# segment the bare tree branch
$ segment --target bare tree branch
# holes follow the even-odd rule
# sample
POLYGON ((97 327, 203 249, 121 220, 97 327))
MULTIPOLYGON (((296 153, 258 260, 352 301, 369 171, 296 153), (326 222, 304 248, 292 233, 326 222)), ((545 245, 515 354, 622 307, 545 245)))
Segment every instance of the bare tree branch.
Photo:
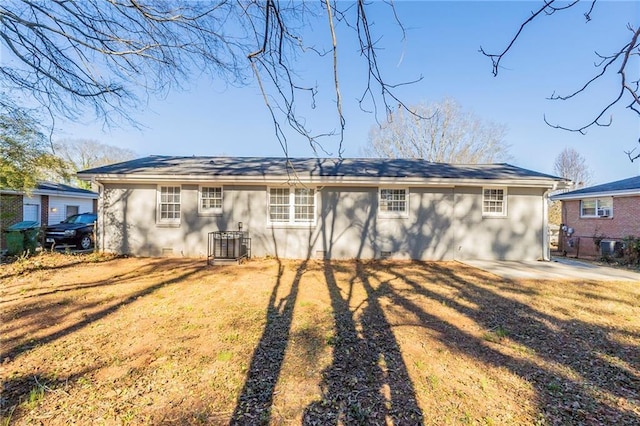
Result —
POLYGON ((527 26, 529 24, 535 20, 539 15, 543 14, 550 15, 559 10, 567 9, 575 5, 580 0, 575 0, 563 7, 554 7, 553 5, 556 0, 544 0, 543 5, 537 10, 532 12, 530 17, 523 22, 505 49, 500 54, 489 54, 482 47, 478 48, 480 52, 492 60, 493 67, 492 72, 494 76, 498 75, 500 67, 500 63, 505 55, 509 52, 519 38, 522 33, 527 26))
MULTIPOLYGON (((230 85, 246 85, 253 74, 276 129, 275 134, 286 156, 289 150, 284 124, 309 143, 314 152, 327 152, 320 141, 327 136, 339 135, 338 156, 342 155, 346 121, 339 81, 337 23, 352 28, 361 45, 362 57, 368 70, 362 102, 366 96, 377 108, 379 102, 388 113, 395 105, 405 106, 393 91, 402 84, 390 84, 383 77, 378 65, 374 39, 367 17, 367 5, 364 0, 344 4, 329 0, 314 3, 273 0, 240 2, 232 0, 200 1, 173 0, 155 1, 125 0, 85 0, 78 2, 63 0, 6 0, 0 4, 0 44, 6 47, 7 56, 0 65, 0 75, 9 91, 0 94, 0 108, 4 111, 24 108, 16 100, 28 93, 53 117, 60 116, 75 120, 90 110, 109 127, 121 120, 135 124, 130 110, 153 96, 164 96, 174 88, 181 88, 195 76, 205 74, 230 85), (316 19, 326 12, 328 32, 331 37, 333 88, 336 97, 337 129, 327 132, 312 132, 299 106, 315 108, 318 86, 305 84, 296 74, 295 65, 299 55, 311 53, 321 57, 330 50, 307 45, 301 38, 311 18, 316 19)), ((392 2, 388 2, 391 14, 404 35, 404 31, 392 2)))
MULTIPOLYGON (((395 84, 390 84, 385 81, 380 70, 376 50, 376 43, 373 38, 365 7, 366 4, 364 0, 358 0, 357 5, 357 17, 355 26, 360 44, 361 55, 365 56, 368 67, 368 73, 367 84, 359 101, 361 108, 364 112, 363 103, 366 98, 372 103, 374 109, 373 112, 377 121, 378 113, 378 108, 375 95, 372 90, 372 85, 376 85, 381 92, 381 96, 387 118, 393 111, 392 107, 396 106, 410 113, 413 113, 402 100, 395 95, 392 89, 408 84, 413 84, 422 80, 422 76, 412 81, 395 84)), ((393 2, 388 4, 393 8, 393 2)))
MULTIPOLYGON (((599 71, 576 90, 566 95, 559 95, 554 92, 548 99, 553 100, 568 100, 585 93, 598 81, 613 73, 618 74, 619 89, 614 92, 613 98, 605 102, 592 119, 588 120, 585 124, 577 126, 568 126, 552 123, 545 116, 544 120, 546 124, 554 128, 584 134, 589 128, 610 126, 613 119, 611 114, 606 121, 605 116, 610 113, 614 106, 624 102, 627 96, 631 99, 625 106, 640 117, 640 104, 639 79, 629 80, 627 73, 630 68, 631 58, 640 56, 640 28, 635 28, 630 24, 626 25, 631 34, 629 42, 608 55, 595 54, 600 59, 594 65, 599 71)), ((503 51, 497 54, 489 54, 481 47, 479 51, 492 60, 492 72, 494 76, 498 75, 501 61, 514 45, 527 25, 543 14, 552 14, 558 11, 567 10, 578 4, 577 0, 560 7, 554 5, 554 0, 545 0, 542 5, 527 19, 522 23, 519 29, 503 51)), ((584 14, 586 22, 591 21, 597 0, 591 0, 588 10, 584 14)), ((632 157, 633 150, 626 153, 632 161, 640 157, 632 157)))
MULTIPOLYGON (((640 158, 640 151, 639 153, 634 155, 634 153, 637 149, 637 147, 629 151, 624 151, 624 152, 628 157, 631 162, 633 162, 637 159, 640 158)), ((638 144, 640 144, 640 138, 638 141, 638 144)))
POLYGON ((342 98, 340 90, 338 74, 337 40, 334 23, 332 12, 332 7, 329 0, 325 0, 326 8, 328 16, 329 26, 332 40, 333 54, 333 73, 336 97, 336 106, 340 124, 340 137, 339 142, 338 157, 342 159, 345 124, 345 119, 342 110, 342 98))

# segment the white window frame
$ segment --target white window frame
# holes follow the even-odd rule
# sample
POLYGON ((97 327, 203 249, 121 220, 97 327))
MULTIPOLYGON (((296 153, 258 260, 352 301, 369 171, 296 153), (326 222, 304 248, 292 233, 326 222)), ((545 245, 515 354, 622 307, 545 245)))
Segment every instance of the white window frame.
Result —
POLYGON ((507 187, 482 187, 482 217, 506 217, 508 212, 508 191, 507 187), (486 191, 502 191, 502 200, 494 199, 486 199, 486 191), (502 207, 500 211, 492 211, 486 209, 486 201, 490 202, 501 203, 502 207))
POLYGON ((269 226, 276 227, 311 227, 316 225, 317 219, 317 211, 318 201, 317 203, 318 192, 315 187, 269 187, 267 190, 267 222, 269 226), (279 204, 277 205, 287 209, 282 213, 287 215, 287 218, 283 220, 272 220, 271 210, 272 204, 271 202, 272 198, 271 196, 272 190, 281 191, 288 190, 288 202, 285 204, 279 204), (313 205, 303 204, 305 205, 295 204, 296 198, 296 191, 309 190, 314 192, 311 198, 313 205), (296 219, 296 207, 311 207, 312 215, 312 219, 296 219))
MULTIPOLYGON (((217 215, 222 215, 223 211, 224 188, 222 186, 200 185, 198 192, 198 213, 203 216, 210 215, 210 216, 217 215), (205 189, 220 189, 220 198, 219 196, 220 203, 220 207, 209 207, 205 208, 202 203, 205 199, 203 195, 205 189)), ((218 199, 214 197, 206 198, 212 200, 218 199)))
MULTIPOLYGON (((409 210, 410 194, 409 188, 403 187, 378 187, 378 216, 384 218, 408 218, 409 214, 409 210), (400 191, 404 192, 404 210, 387 210, 383 207, 387 205, 387 200, 383 200, 383 191, 400 191)), ((393 202, 399 202, 403 200, 390 200, 393 202)))
POLYGON ((182 213, 181 209, 182 205, 182 189, 181 185, 169 184, 165 185, 157 185, 156 220, 158 225, 166 225, 177 226, 181 224, 182 213), (179 200, 178 203, 173 202, 167 203, 162 203, 162 188, 169 188, 178 189, 179 200), (161 208, 162 204, 177 204, 179 207, 178 212, 179 218, 162 218, 161 208))
POLYGON ((579 204, 580 214, 580 218, 611 218, 614 214, 613 197, 601 197, 599 198, 589 198, 581 199, 579 204), (584 214, 584 202, 586 201, 595 202, 594 209, 594 214, 584 214), (606 202, 606 206, 600 206, 606 202))

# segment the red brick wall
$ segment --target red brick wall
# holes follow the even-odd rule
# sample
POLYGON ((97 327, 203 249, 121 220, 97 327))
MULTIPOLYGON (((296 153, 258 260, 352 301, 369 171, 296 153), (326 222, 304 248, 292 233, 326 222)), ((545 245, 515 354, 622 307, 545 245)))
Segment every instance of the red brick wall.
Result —
MULTIPOLYGON (((613 217, 601 218, 580 218, 580 200, 566 200, 562 202, 562 219, 564 224, 574 229, 573 240, 573 247, 564 247, 567 252, 577 251, 575 245, 579 244, 580 255, 591 256, 597 256, 599 253, 594 242, 594 237, 602 237, 616 239, 621 239, 630 235, 640 237, 640 196, 631 197, 613 197, 613 217)), ((566 237, 564 243, 570 243, 566 237)))
POLYGON ((15 223, 23 221, 23 199, 22 195, 12 195, 0 194, 0 248, 6 248, 5 241, 5 235, 3 231, 9 226, 15 223))
POLYGON ((48 224, 49 210, 49 196, 47 195, 42 195, 41 198, 41 226, 47 226, 48 224))

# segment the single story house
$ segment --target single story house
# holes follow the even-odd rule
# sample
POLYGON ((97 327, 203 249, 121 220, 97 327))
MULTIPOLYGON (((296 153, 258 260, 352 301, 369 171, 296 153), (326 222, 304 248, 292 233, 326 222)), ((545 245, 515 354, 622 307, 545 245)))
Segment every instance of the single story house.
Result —
POLYGON ((64 184, 48 182, 40 182, 33 191, 29 194, 23 192, 4 189, 0 189, 1 210, 3 218, 3 228, 17 222, 26 221, 34 221, 44 225, 49 225, 58 223, 72 215, 87 212, 96 212, 98 195, 96 192, 64 184))
POLYGON ((600 244, 602 240, 620 240, 628 236, 640 237, 640 176, 630 178, 606 183, 559 194, 553 195, 550 199, 562 201, 562 221, 565 228, 560 242, 562 251, 583 256, 600 256, 600 244))
POLYGON ((385 257, 428 260, 479 259, 548 259, 547 196, 550 191, 569 186, 565 179, 505 164, 459 165, 426 162, 418 159, 378 159, 195 157, 151 156, 83 171, 77 176, 98 185, 100 195, 98 212, 99 246, 105 251, 144 256, 171 255, 206 256, 209 232, 242 230, 250 234, 252 255, 288 258, 357 258, 368 259, 385 257))

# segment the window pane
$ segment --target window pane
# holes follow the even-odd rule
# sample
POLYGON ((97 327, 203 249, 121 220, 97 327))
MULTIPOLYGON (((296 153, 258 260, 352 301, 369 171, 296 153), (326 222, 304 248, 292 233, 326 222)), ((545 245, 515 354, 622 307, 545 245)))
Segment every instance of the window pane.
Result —
POLYGON ((503 189, 490 188, 483 190, 483 213, 494 214, 504 214, 505 210, 504 202, 505 194, 503 189))
POLYGON ((289 206, 278 206, 270 205, 270 220, 273 222, 289 222, 289 206))
POLYGON ((290 193, 288 188, 270 188, 270 201, 269 205, 270 219, 273 222, 288 222, 290 217, 289 208, 289 199, 290 193))
POLYGON ((300 189, 296 189, 294 194, 294 220, 297 222, 312 222, 314 218, 314 202, 315 198, 313 189, 304 188, 300 189))
POLYGON ((581 215, 584 216, 596 216, 596 207, 597 201, 594 199, 589 199, 585 200, 581 200, 581 215))
POLYGON ((289 205, 289 188, 272 188, 270 191, 270 204, 275 205, 289 205))
POLYGON ((311 206, 295 206, 295 220, 298 221, 312 221, 313 219, 313 207, 311 206))
POLYGON ((68 205, 70 206, 66 206, 66 216, 67 218, 71 216, 76 215, 79 213, 79 206, 72 206, 68 205))
POLYGON ((160 214, 159 216, 161 220, 180 220, 180 187, 170 187, 164 186, 160 188, 160 203, 159 208, 160 214))
POLYGON ((380 210, 386 212, 390 212, 401 213, 406 212, 407 208, 406 197, 406 189, 380 189, 380 210))
POLYGON ((201 208, 204 210, 218 210, 222 209, 222 187, 203 187, 201 190, 201 208))
POLYGON ((612 208, 612 198, 605 198, 603 199, 599 199, 597 200, 598 208, 612 208))

